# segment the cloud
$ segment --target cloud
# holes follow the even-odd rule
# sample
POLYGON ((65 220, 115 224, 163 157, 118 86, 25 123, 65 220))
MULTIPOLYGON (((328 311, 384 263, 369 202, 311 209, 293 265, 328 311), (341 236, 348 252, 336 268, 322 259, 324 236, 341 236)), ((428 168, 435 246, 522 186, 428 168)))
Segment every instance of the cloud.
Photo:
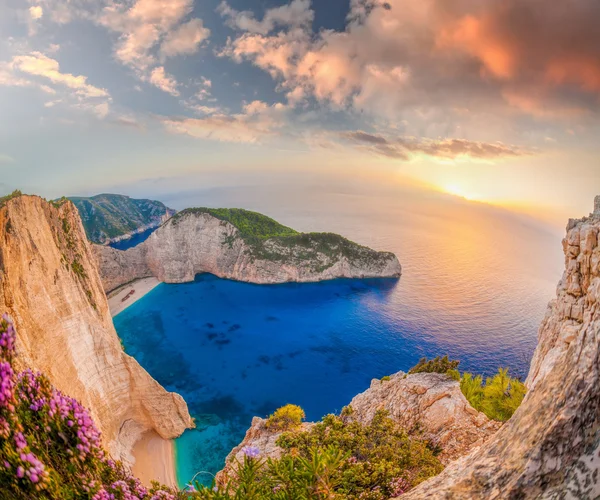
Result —
POLYGON ((193 19, 188 22, 180 26, 175 30, 166 35, 161 45, 160 50, 161 55, 165 57, 172 57, 178 55, 185 54, 189 55, 195 53, 198 49, 201 43, 207 39, 210 35, 210 30, 203 26, 202 20, 198 19, 193 19))
POLYGON ((9 86, 37 88, 47 94, 55 96, 60 93, 62 98, 54 99, 45 103, 44 106, 48 108, 63 102, 75 108, 94 113, 100 118, 104 118, 109 112, 110 95, 107 90, 90 84, 85 76, 61 72, 59 62, 39 52, 31 52, 24 55, 16 55, 8 62, 0 62, 0 86, 9 86))
POLYGON ((261 21, 256 20, 254 14, 250 11, 238 11, 230 7, 227 2, 224 0, 217 6, 217 12, 226 18, 227 25, 232 28, 253 33, 259 33, 265 35, 278 27, 305 27, 310 26, 314 18, 314 13, 310 8, 311 0, 293 0, 290 4, 268 9, 261 21))
POLYGON ((234 114, 217 113, 201 118, 185 118, 181 117, 163 118, 161 120, 166 129, 172 133, 188 135, 195 138, 227 142, 250 143, 258 143, 271 136, 277 135, 285 121, 286 107, 281 104, 268 105, 261 101, 254 101, 244 106, 242 113, 234 114))
POLYGON ((119 39, 115 47, 115 57, 122 63, 133 68, 141 75, 145 75, 148 69, 157 63, 156 52, 159 46, 163 58, 181 54, 190 54, 196 51, 200 43, 208 38, 211 31, 204 27, 201 19, 193 19, 182 25, 182 21, 193 11, 193 0, 138 0, 131 4, 121 3, 117 4, 112 2, 105 6, 98 18, 100 24, 120 34, 119 39))
POLYGON ((455 138, 433 139, 410 137, 387 137, 377 134, 372 134, 362 131, 351 131, 338 134, 342 140, 349 143, 362 150, 381 156, 408 161, 416 156, 423 155, 444 160, 454 160, 467 157, 476 160, 490 160, 531 155, 532 151, 517 146, 504 144, 500 142, 488 143, 455 138))
POLYGON ((0 153, 0 166, 2 165, 11 164, 15 162, 14 158, 8 155, 0 153))
MULTIPOLYGON (((420 2, 409 0, 352 0, 346 28, 342 31, 326 30, 314 33, 307 21, 288 24, 266 13, 262 21, 257 21, 251 13, 234 11, 225 3, 220 4, 219 11, 231 26, 241 31, 218 53, 239 62, 249 61, 270 74, 280 90, 290 96, 290 102, 302 103, 312 98, 331 107, 356 110, 393 120, 412 112, 414 116, 442 111, 449 119, 461 113, 492 113, 497 117, 519 112, 545 119, 571 118, 577 109, 600 110, 600 34, 596 23, 600 16, 600 3, 595 0, 552 2, 541 0, 424 0, 420 2)), ((282 7, 290 10, 297 2, 282 7)), ((310 4, 302 3, 308 13, 310 4)), ((302 19, 312 18, 307 14, 302 19)))
POLYGON ((29 12, 31 19, 35 20, 39 20, 42 17, 43 13, 43 8, 40 6, 32 6, 29 8, 29 12))
POLYGON ((177 83, 175 79, 170 75, 166 74, 164 67, 160 66, 153 69, 150 74, 149 82, 158 88, 174 96, 180 96, 179 92, 177 89, 177 83))
POLYGON ((96 87, 87 83, 87 77, 80 75, 77 76, 69 73, 62 73, 58 62, 54 59, 50 58, 39 52, 32 52, 27 55, 14 56, 9 66, 13 72, 18 72, 33 76, 41 77, 48 80, 54 84, 63 85, 73 90, 79 95, 86 98, 101 97, 109 97, 108 92, 104 89, 96 87))

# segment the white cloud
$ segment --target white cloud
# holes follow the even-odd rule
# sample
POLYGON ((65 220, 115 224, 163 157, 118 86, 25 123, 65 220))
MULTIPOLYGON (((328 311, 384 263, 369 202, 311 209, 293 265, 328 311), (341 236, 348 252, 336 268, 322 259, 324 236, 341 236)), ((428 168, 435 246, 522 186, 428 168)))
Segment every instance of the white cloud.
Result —
POLYGON ((0 165, 9 164, 13 163, 16 161, 11 156, 4 154, 0 153, 0 165))
POLYGON ((179 92, 177 89, 177 83, 175 79, 170 75, 166 73, 164 67, 160 66, 153 69, 151 73, 148 81, 158 88, 174 96, 179 96, 179 92))
POLYGON ((43 8, 40 6, 32 6, 29 8, 29 12, 31 19, 36 20, 40 19, 42 17, 43 13, 43 8))
POLYGON ((209 36, 210 31, 203 27, 201 19, 193 19, 184 24, 180 24, 193 10, 193 0, 138 0, 131 4, 122 4, 110 3, 103 9, 99 18, 100 24, 120 34, 119 39, 115 47, 115 56, 120 62, 133 68, 142 76, 157 62, 156 52, 157 47, 161 46, 160 52, 164 58, 179 54, 187 54, 195 52, 199 44, 209 36))
POLYGON ((111 98, 107 90, 90 84, 85 76, 61 72, 59 62, 39 52, 31 52, 27 54, 14 56, 9 62, 0 62, 0 86, 11 86, 36 88, 47 94, 54 95, 60 94, 60 98, 47 101, 43 106, 51 107, 60 102, 64 102, 72 107, 91 112, 103 119, 109 112, 109 103, 111 98))
POLYGON ((253 33, 267 34, 278 27, 297 27, 310 26, 314 18, 314 13, 310 8, 310 0, 294 0, 289 4, 274 8, 268 9, 261 21, 256 20, 254 14, 250 11, 238 11, 230 7, 231 6, 224 0, 217 6, 217 12, 226 18, 228 25, 233 28, 253 33))
POLYGON ((201 43, 207 39, 210 34, 210 30, 203 26, 202 20, 198 19, 193 19, 188 22, 181 25, 175 30, 166 35, 160 47, 160 52, 163 57, 172 57, 178 55, 185 54, 189 55, 195 53, 198 49, 201 43))
POLYGON ((48 57, 39 52, 31 52, 29 55, 14 56, 9 66, 15 71, 29 75, 41 77, 55 84, 63 85, 75 91, 79 95, 83 97, 109 97, 108 91, 88 84, 85 76, 61 72, 58 61, 48 57))
POLYGON ((232 114, 214 113, 202 118, 164 118, 162 121, 167 130, 174 133, 187 135, 196 138, 226 142, 257 143, 268 137, 278 134, 286 119, 287 108, 281 104, 269 105, 261 101, 254 101, 244 106, 242 113, 232 114))

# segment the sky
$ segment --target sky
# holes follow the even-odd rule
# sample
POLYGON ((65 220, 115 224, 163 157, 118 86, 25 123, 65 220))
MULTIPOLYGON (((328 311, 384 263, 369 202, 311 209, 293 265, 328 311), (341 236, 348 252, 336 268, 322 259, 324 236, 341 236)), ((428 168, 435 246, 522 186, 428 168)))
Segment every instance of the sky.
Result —
POLYGON ((17 188, 51 198, 66 195, 89 195, 109 190, 126 193, 157 192, 157 186, 174 191, 226 185, 349 183, 354 185, 413 186, 502 206, 553 221, 589 213, 594 195, 600 193, 600 3, 596 0, 304 0, 0 0, 0 195, 17 188))

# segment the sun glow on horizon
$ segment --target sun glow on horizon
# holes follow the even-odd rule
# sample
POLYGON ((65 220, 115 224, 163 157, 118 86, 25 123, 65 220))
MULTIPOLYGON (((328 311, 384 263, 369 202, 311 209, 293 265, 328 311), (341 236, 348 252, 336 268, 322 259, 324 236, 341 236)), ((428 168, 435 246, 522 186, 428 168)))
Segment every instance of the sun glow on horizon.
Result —
POLYGON ((443 192, 456 196, 463 198, 469 201, 486 201, 482 199, 481 200, 481 196, 477 194, 468 192, 463 189, 460 185, 456 184, 448 184, 441 188, 443 192))

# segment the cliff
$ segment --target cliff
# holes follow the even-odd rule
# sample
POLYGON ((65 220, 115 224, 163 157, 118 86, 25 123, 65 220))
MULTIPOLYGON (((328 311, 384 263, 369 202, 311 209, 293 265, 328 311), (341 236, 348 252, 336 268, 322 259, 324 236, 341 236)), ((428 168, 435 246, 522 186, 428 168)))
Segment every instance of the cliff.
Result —
POLYGON ((79 212, 87 236, 90 241, 100 244, 107 244, 127 239, 133 235, 158 226, 175 214, 175 210, 169 208, 159 201, 144 199, 133 199, 123 195, 109 194, 101 194, 89 198, 81 197, 73 197, 69 198, 75 205, 79 212))
POLYGON ((327 233, 299 233, 259 214, 242 210, 187 209, 166 222, 143 243, 125 252, 101 246, 93 247, 99 262, 100 271, 105 290, 109 291, 135 279, 153 276, 164 282, 177 283, 192 281, 196 274, 207 272, 223 278, 256 283, 310 282, 337 278, 400 277, 401 267, 395 255, 388 252, 378 252, 350 241, 338 235, 327 233))
POLYGON ((134 443, 145 431, 154 430, 163 438, 174 438, 193 425, 185 403, 179 395, 167 392, 132 358, 124 353, 114 329, 96 263, 76 209, 71 202, 49 203, 36 196, 18 196, 6 202, 0 209, 0 311, 6 311, 13 319, 18 332, 17 341, 18 360, 26 366, 43 372, 58 389, 75 398, 90 409, 104 436, 104 444, 113 457, 131 461, 130 451, 134 443))
MULTIPOLYGON (((350 418, 365 425, 370 423, 378 410, 386 410, 391 418, 397 422, 412 436, 431 442, 442 450, 438 458, 445 463, 465 455, 474 448, 479 446, 497 431, 501 424, 490 420, 483 414, 472 408, 462 393, 458 382, 444 374, 432 373, 420 373, 409 375, 399 371, 387 380, 372 379, 370 388, 353 398, 349 405, 353 411, 350 418)), ((266 428, 264 419, 255 417, 243 441, 227 456, 225 469, 217 476, 220 483, 225 483, 232 470, 235 459, 243 463, 243 449, 248 446, 258 448, 261 457, 278 458, 283 451, 275 444, 282 432, 273 431, 266 428)), ((300 430, 308 430, 314 424, 306 422, 300 430)))
POLYGON ((563 244, 565 256, 565 271, 558 285, 556 299, 550 302, 546 315, 540 327, 538 343, 527 380, 528 393, 513 417, 483 446, 466 457, 453 463, 439 475, 425 482, 400 498, 405 499, 475 499, 534 498, 557 499, 562 498, 595 499, 600 497, 600 250, 598 239, 600 228, 600 197, 596 197, 594 213, 579 220, 570 220, 563 244))

